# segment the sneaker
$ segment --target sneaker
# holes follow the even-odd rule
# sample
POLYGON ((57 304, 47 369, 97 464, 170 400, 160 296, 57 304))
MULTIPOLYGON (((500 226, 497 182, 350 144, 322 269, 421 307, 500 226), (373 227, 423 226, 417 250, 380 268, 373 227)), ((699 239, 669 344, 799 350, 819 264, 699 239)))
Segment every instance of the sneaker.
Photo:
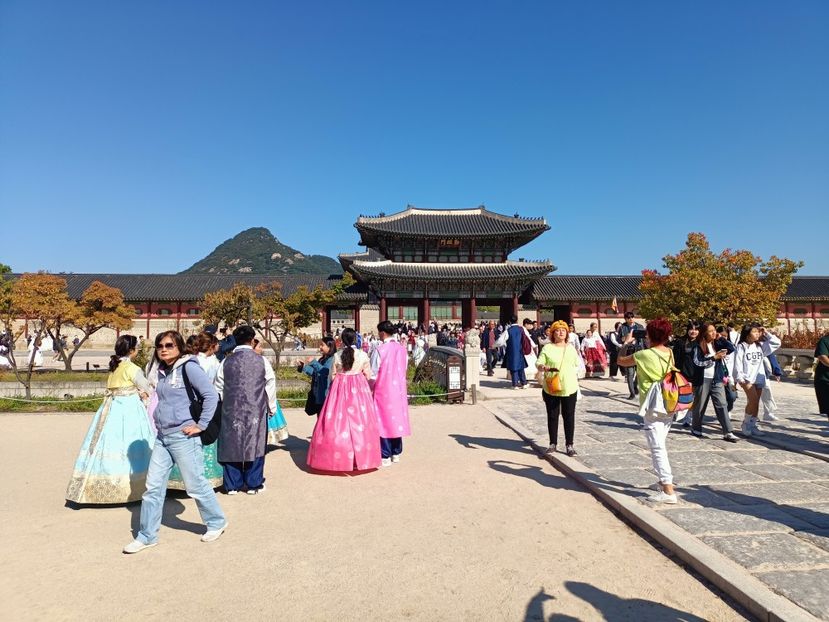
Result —
POLYGON ((566 452, 567 456, 576 456, 577 452, 576 451, 572 445, 568 445, 567 447, 566 445, 566 452))
POLYGON ((697 438, 702 439, 706 439, 709 437, 700 430, 691 430, 692 435, 697 438))
POLYGON ((729 442, 733 443, 737 443, 738 442, 738 438, 732 433, 727 433, 729 434, 724 435, 723 440, 729 442))
POLYGON ((747 416, 743 420, 741 426, 741 432, 744 436, 749 437, 753 434, 752 433, 751 418, 747 416))
POLYGON ((557 446, 554 444, 550 444, 545 453, 547 455, 551 455, 557 452, 557 446))
POLYGON ((228 495, 237 495, 239 492, 239 490, 229 490, 225 492, 228 495))
POLYGON ((401 459, 401 457, 398 453, 398 455, 393 455, 391 458, 391 463, 399 463, 401 459))
POLYGON ((767 413, 763 416, 763 420, 766 421, 770 422, 774 421, 778 421, 779 419, 777 416, 772 413, 767 413))
POLYGON ((765 434, 758 424, 758 418, 752 418, 750 426, 751 424, 752 435, 757 436, 764 436, 765 434))
POLYGON ((386 467, 391 466, 392 463, 391 458, 382 458, 381 461, 381 465, 382 467, 386 467))
POLYGON ((516 385, 512 387, 513 390, 517 390, 521 389, 521 387, 517 385, 516 385))
POLYGON ((677 498, 676 494, 668 494, 663 491, 661 491, 656 494, 647 497, 647 501, 655 503, 677 504, 677 498))
POLYGON ((247 492, 248 495, 255 495, 265 491, 266 489, 264 483, 261 487, 252 489, 248 489, 247 492))
POLYGON ((132 554, 137 553, 145 549, 150 548, 155 546, 159 543, 157 542, 146 544, 136 539, 135 539, 123 548, 123 554, 132 554))
POLYGON ((208 530, 201 538, 201 542, 212 542, 218 539, 224 532, 228 526, 228 522, 224 522, 226 523, 220 528, 215 530, 208 530))

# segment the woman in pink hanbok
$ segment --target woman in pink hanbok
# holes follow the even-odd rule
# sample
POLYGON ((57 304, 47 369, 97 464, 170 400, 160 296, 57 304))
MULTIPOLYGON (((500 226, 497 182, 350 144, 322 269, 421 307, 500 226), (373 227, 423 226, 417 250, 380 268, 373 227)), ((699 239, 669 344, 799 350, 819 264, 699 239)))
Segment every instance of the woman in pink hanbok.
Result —
POLYGON ((607 365, 607 354, 606 347, 600 335, 589 329, 585 334, 585 336, 581 343, 581 351, 585 363, 587 375, 602 376, 607 365))
POLYGON ((378 324, 378 332, 382 341, 373 351, 371 357, 371 365, 372 373, 375 378, 373 386, 375 410, 378 416, 381 450, 382 466, 389 466, 400 461, 402 450, 402 437, 411 435, 409 419, 407 391, 407 378, 408 354, 405 347, 392 338, 395 327, 386 319, 378 324))
POLYGON ((310 468, 320 471, 343 472, 376 469, 381 465, 380 438, 378 421, 368 380, 372 374, 368 355, 356 347, 356 332, 351 329, 345 329, 342 334, 343 348, 335 354, 331 376, 331 385, 326 399, 315 426, 309 449, 307 463, 310 468))

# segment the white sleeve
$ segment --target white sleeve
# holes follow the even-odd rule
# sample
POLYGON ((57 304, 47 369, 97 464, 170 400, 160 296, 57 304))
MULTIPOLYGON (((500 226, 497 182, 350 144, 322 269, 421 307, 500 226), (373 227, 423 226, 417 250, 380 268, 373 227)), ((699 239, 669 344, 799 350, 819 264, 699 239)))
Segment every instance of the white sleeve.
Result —
POLYGON ((265 381, 266 379, 265 389, 268 401, 268 405, 269 413, 272 415, 276 413, 276 380, 274 371, 267 359, 263 356, 262 358, 265 371, 265 381))
POLYGON ((745 367, 745 347, 744 343, 740 343, 737 347, 735 354, 734 369, 734 375, 737 382, 743 382, 746 378, 747 371, 745 367))
POLYGON ((216 376, 214 380, 214 387, 219 395, 219 397, 223 399, 223 387, 224 383, 223 376, 224 361, 223 360, 217 371, 216 376))

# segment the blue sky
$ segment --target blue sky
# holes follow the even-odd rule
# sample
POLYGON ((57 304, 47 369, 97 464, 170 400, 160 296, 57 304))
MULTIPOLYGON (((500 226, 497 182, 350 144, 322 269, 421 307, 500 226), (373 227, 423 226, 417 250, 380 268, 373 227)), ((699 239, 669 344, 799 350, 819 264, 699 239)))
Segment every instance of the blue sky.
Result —
POLYGON ((828 274, 829 128, 829 1, 623 2, 252 2, 49 2, 6 0, 0 2, 0 211, 4 233, 0 260, 17 271, 172 272, 183 270, 244 228, 266 226, 283 242, 302 251, 330 255, 359 249, 354 222, 359 214, 393 213, 410 204, 441 209, 484 205, 496 212, 546 217, 553 229, 514 256, 551 259, 562 274, 630 274, 661 266, 661 256, 680 250, 689 231, 705 231, 714 248, 747 248, 764 257, 774 253, 806 261, 802 274, 828 274))

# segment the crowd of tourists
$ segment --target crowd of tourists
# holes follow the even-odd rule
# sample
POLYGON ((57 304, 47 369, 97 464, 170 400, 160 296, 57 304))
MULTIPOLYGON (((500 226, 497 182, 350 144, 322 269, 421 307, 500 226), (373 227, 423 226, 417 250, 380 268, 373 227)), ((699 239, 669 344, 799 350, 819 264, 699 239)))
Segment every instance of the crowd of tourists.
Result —
MULTIPOLYGON (((106 393, 82 443, 65 496, 68 502, 79 505, 109 505, 141 500, 140 523, 136 538, 123 548, 125 553, 136 553, 157 544, 164 501, 168 488, 182 488, 195 501, 206 528, 201 540, 208 543, 219 538, 229 525, 214 490, 220 487, 226 495, 258 495, 266 490, 264 470, 267 449, 287 437, 287 425, 277 399, 275 374, 252 327, 243 324, 218 338, 213 330, 191 336, 186 342, 178 331, 164 331, 155 337, 153 358, 144 369, 133 363, 138 351, 138 339, 130 334, 119 336, 110 362, 106 393), (233 348, 227 352, 222 350, 222 342, 232 338, 233 348)), ((392 323, 384 321, 377 326, 377 337, 368 353, 358 346, 358 334, 347 328, 337 336, 322 339, 318 357, 301 363, 298 368, 312 378, 304 410, 317 418, 306 460, 312 472, 368 471, 401 462, 404 437, 410 435, 406 378, 409 355, 392 323)))

